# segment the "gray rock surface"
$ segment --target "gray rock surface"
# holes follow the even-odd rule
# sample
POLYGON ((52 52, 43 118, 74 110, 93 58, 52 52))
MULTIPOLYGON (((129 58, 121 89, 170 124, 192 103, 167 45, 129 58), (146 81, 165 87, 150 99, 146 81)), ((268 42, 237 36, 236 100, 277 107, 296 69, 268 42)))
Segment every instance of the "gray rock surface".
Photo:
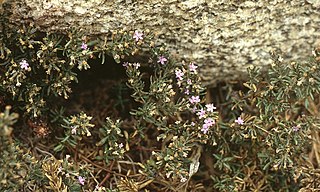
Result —
POLYGON ((181 60, 194 61, 200 66, 201 74, 205 84, 211 86, 220 81, 243 78, 244 73, 249 65, 265 65, 271 62, 269 51, 279 48, 284 54, 284 58, 298 59, 310 56, 313 48, 320 44, 320 0, 257 0, 253 1, 237 0, 21 0, 14 2, 15 4, 11 21, 20 22, 32 21, 44 31, 63 31, 68 29, 72 26, 81 26, 89 33, 94 34, 107 33, 116 29, 133 30, 137 29, 142 30, 149 29, 158 34, 159 39, 167 44, 171 52, 181 60))

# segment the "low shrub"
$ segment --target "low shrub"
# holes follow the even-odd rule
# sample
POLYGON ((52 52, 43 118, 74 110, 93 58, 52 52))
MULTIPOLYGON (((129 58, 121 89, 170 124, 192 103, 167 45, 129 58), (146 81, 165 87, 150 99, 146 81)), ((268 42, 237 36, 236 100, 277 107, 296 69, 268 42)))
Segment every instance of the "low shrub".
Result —
MULTIPOLYGON (((213 92, 202 87, 197 64, 189 61, 177 61, 163 45, 159 45, 151 32, 147 30, 125 31, 119 30, 97 37, 85 35, 84 31, 74 29, 65 34, 43 33, 33 25, 18 26, 9 23, 4 16, 1 20, 2 32, 0 36, 0 90, 1 94, 0 105, 4 111, 0 115, 1 160, 0 191, 298 191, 319 190, 318 174, 319 156, 318 148, 319 128, 318 109, 320 84, 319 73, 319 49, 315 50, 312 58, 302 62, 285 62, 278 53, 273 55, 274 61, 272 65, 262 69, 255 66, 248 67, 248 82, 235 84, 222 84, 213 92), (109 115, 103 120, 96 118, 86 111, 69 107, 68 103, 80 71, 89 70, 91 66, 99 62, 109 67, 110 57, 117 63, 122 65, 125 72, 126 94, 130 93, 131 97, 124 100, 123 92, 117 92, 116 96, 105 100, 106 106, 90 106, 95 110, 102 107, 109 115), (130 113, 116 112, 118 105, 130 113), (148 55, 147 60, 141 53, 148 55), (207 102, 208 98, 215 102, 207 102)), ((95 100, 95 97, 84 97, 85 100, 95 100)), ((102 92, 98 87, 98 94, 114 94, 102 92)))

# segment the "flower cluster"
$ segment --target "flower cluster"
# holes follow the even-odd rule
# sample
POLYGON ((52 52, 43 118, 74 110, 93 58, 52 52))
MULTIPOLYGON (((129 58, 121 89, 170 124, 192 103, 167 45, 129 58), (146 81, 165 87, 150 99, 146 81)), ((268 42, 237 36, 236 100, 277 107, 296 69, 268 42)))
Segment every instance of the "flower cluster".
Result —
POLYGON ((176 68, 174 72, 175 72, 175 78, 177 82, 178 87, 179 87, 181 92, 186 95, 189 96, 189 102, 194 105, 200 102, 200 99, 199 94, 204 90, 201 85, 200 83, 201 81, 198 75, 197 74, 197 70, 198 66, 194 63, 190 63, 190 64, 186 66, 186 65, 183 61, 182 66, 176 68))
POLYGON ((207 134, 209 130, 209 128, 216 124, 215 118, 216 120, 216 115, 217 115, 215 111, 213 111, 217 108, 212 104, 206 104, 204 108, 199 109, 196 114, 197 115, 199 120, 203 119, 203 124, 201 130, 204 133, 202 134, 207 134))
POLYGON ((205 134, 208 132, 209 128, 215 124, 215 120, 211 118, 206 118, 204 121, 203 127, 202 127, 201 131, 205 134))
POLYGON ((189 98, 189 102, 192 104, 196 104, 200 102, 200 100, 199 96, 192 96, 189 98))

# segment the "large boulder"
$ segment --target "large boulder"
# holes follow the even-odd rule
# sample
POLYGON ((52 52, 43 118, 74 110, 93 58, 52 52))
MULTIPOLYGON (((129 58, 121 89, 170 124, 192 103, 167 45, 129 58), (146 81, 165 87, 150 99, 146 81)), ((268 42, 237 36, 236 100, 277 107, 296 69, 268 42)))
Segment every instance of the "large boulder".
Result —
POLYGON ((160 41, 166 43, 173 55, 177 56, 179 60, 194 61, 199 65, 204 83, 208 85, 214 85, 219 81, 242 78, 247 66, 252 64, 257 66, 266 65, 272 62, 269 52, 274 49, 279 49, 284 53, 284 57, 295 59, 305 58, 311 55, 312 49, 320 43, 320 0, 258 0, 254 1, 234 0, 99 0, 6 0, 12 4, 10 21, 18 23, 32 22, 44 31, 66 31, 72 27, 81 27, 88 33, 97 35, 119 29, 130 30, 144 30, 148 29, 156 33, 160 41))

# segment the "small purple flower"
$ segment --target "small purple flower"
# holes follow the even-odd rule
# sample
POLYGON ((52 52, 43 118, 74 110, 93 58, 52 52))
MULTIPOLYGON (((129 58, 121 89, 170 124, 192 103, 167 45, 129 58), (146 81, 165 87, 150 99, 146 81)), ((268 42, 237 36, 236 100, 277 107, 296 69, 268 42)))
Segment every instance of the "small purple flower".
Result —
POLYGON ((78 182, 82 185, 86 184, 85 183, 85 178, 81 176, 78 176, 78 182))
POLYGON ((209 112, 213 112, 216 108, 213 104, 206 104, 207 111, 209 112))
POLYGON ((209 128, 206 124, 204 124, 201 130, 205 135, 208 131, 209 129, 209 128))
POLYGON ((215 122, 212 118, 208 118, 204 120, 204 123, 202 127, 201 131, 205 134, 208 132, 209 128, 215 124, 215 122))
POLYGON ((20 64, 20 68, 26 70, 28 70, 29 66, 29 65, 25 59, 21 60, 22 61, 18 64, 20 64))
POLYGON ((127 62, 125 62, 121 65, 124 67, 128 67, 129 63, 127 62))
POLYGON ((205 110, 201 109, 197 114, 199 117, 199 119, 205 118, 204 117, 206 113, 205 110))
POLYGON ((162 65, 166 64, 164 63, 167 62, 167 58, 163 57, 165 56, 160 56, 158 61, 157 62, 157 63, 161 63, 162 65))
POLYGON ((120 143, 119 146, 119 148, 123 148, 124 144, 123 146, 123 143, 120 143))
POLYGON ((191 126, 195 126, 195 123, 193 122, 191 122, 191 126))
POLYGON ((187 95, 191 94, 190 93, 189 89, 186 89, 184 93, 187 95))
POLYGON ((192 83, 191 79, 188 79, 187 82, 188 85, 191 85, 192 83))
POLYGON ((208 126, 210 127, 214 125, 215 124, 215 120, 211 118, 208 118, 204 120, 204 123, 208 126))
POLYGON ((238 119, 237 119, 234 121, 240 125, 243 125, 244 123, 243 119, 239 116, 238 119))
POLYGON ((300 127, 299 129, 299 126, 294 126, 293 125, 292 130, 295 132, 299 131, 300 127))
POLYGON ((199 67, 197 66, 193 63, 192 62, 189 66, 190 71, 196 73, 197 71, 195 70, 199 67))
POLYGON ((87 50, 88 47, 86 43, 83 42, 81 46, 81 49, 86 50, 87 50))
POLYGON ((190 103, 193 104, 201 102, 200 101, 200 100, 199 96, 191 96, 191 98, 189 98, 190 103))
POLYGON ((184 74, 180 69, 176 69, 175 72, 176 78, 181 81, 182 79, 183 81, 183 76, 184 74))
POLYGON ((135 32, 133 36, 133 37, 136 41, 137 43, 138 41, 143 39, 143 33, 138 32, 140 31, 135 31, 135 32))

